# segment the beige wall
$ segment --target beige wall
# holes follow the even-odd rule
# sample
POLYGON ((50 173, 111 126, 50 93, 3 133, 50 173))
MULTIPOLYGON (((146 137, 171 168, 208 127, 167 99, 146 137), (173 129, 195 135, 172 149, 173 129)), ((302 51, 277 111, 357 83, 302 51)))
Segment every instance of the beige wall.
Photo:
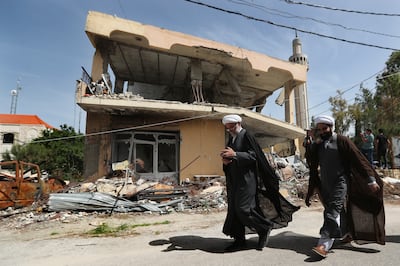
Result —
POLYGON ((101 49, 96 49, 96 51, 93 57, 92 69, 91 76, 94 82, 100 79, 101 79, 101 74, 103 74, 107 72, 108 64, 109 62, 107 53, 102 53, 101 49))
POLYGON ((219 120, 196 120, 181 124, 180 129, 182 141, 181 140, 180 155, 180 167, 181 171, 180 176, 181 181, 187 178, 191 178, 195 175, 223 175, 222 168, 222 163, 218 153, 224 148, 225 142, 225 132, 224 128, 219 120))
POLYGON ((103 113, 99 113, 87 112, 86 134, 88 135, 85 140, 84 167, 84 178, 97 179, 106 175, 109 169, 107 168, 110 162, 111 158, 111 134, 101 134, 97 135, 96 133, 106 132, 110 130, 111 126, 111 116, 107 115, 103 113))

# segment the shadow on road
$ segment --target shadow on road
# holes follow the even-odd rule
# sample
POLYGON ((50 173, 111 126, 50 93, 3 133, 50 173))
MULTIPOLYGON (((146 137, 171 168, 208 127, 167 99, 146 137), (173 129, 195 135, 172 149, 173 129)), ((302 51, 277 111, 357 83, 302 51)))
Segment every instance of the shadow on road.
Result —
POLYGON ((149 244, 153 246, 169 245, 162 251, 166 252, 170 251, 199 250, 212 253, 224 253, 225 247, 229 245, 232 240, 227 239, 213 238, 206 238, 198 236, 190 235, 184 235, 182 236, 178 236, 172 237, 168 239, 162 239, 151 241, 149 244))
MULTIPOLYGON (((212 253, 225 253, 225 248, 232 243, 233 239, 207 238, 191 235, 184 235, 182 236, 177 236, 166 239, 162 239, 151 241, 149 244, 153 246, 169 245, 162 251, 195 250, 200 250, 212 253)), ((266 248, 289 249, 303 254, 310 255, 309 249, 316 243, 317 239, 312 237, 295 234, 291 232, 285 232, 278 235, 270 236, 268 243, 266 248)), ((258 236, 247 238, 246 247, 240 250, 245 250, 256 249, 258 240, 258 236)))
POLYGON ((400 243, 400 235, 386 235, 386 242, 399 243, 400 243))
POLYGON ((270 248, 292 250, 298 253, 309 255, 311 254, 311 248, 315 245, 318 240, 317 238, 299 234, 290 231, 286 231, 274 236, 270 237, 269 242, 267 246, 270 248))
MULTIPOLYGON (((149 243, 152 246, 166 246, 166 248, 162 250, 163 252, 193 250, 200 250, 211 253, 226 253, 225 248, 232 243, 232 239, 226 238, 209 238, 192 235, 183 235, 181 236, 175 236, 168 239, 162 239, 154 240, 149 243)), ((318 238, 294 233, 295 232, 287 231, 270 237, 266 248, 277 249, 291 250, 297 253, 304 254, 306 257, 305 262, 315 262, 321 260, 322 258, 317 257, 311 252, 311 248, 316 245, 318 238)), ((381 251, 379 250, 354 244, 340 244, 336 242, 331 251, 333 254, 335 249, 339 249, 365 253, 377 253, 381 251)), ((254 236, 247 239, 247 246, 241 250, 248 250, 255 249, 257 245, 258 237, 254 236)), ((400 236, 386 236, 387 243, 388 242, 400 243, 400 236)))
MULTIPOLYGON (((312 237, 306 235, 302 235, 287 231, 270 238, 268 246, 269 248, 273 248, 290 250, 309 256, 303 261, 308 262, 316 262, 322 260, 323 258, 314 254, 311 250, 317 243, 318 238, 312 237)), ((380 252, 380 250, 364 247, 354 244, 354 245, 350 243, 342 244, 336 241, 334 245, 330 252, 333 253, 335 249, 339 249, 365 253, 376 253, 380 252)), ((392 240, 399 241, 400 239, 398 236, 397 239, 392 240)))

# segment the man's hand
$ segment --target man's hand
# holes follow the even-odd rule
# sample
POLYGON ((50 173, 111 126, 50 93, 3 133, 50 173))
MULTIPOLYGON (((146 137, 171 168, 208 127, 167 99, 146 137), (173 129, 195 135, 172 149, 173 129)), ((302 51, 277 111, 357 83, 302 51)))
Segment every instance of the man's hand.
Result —
POLYGON ((220 156, 222 157, 222 161, 224 165, 228 165, 229 164, 232 162, 232 158, 236 156, 236 153, 232 148, 228 147, 221 151, 220 156))
POLYGON ((236 156, 236 152, 230 147, 226 147, 228 148, 223 149, 220 154, 221 157, 223 158, 227 158, 231 159, 236 156))
POLYGON ((370 184, 369 183, 369 187, 371 191, 372 192, 374 193, 380 190, 380 186, 375 182, 370 184))

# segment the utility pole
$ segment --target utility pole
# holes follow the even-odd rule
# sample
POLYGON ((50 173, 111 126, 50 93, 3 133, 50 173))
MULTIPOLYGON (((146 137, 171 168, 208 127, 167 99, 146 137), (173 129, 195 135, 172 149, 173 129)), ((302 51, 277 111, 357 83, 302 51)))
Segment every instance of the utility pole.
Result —
POLYGON ((20 84, 20 80, 18 80, 16 89, 11 90, 11 105, 10 114, 16 114, 17 103, 19 91, 23 89, 21 88, 20 84))

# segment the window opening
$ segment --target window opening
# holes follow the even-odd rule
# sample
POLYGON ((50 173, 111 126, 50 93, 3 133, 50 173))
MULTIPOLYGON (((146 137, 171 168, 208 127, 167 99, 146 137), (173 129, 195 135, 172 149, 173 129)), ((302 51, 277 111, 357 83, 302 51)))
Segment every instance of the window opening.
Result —
POLYGON ((153 161, 154 153, 154 145, 152 144, 144 144, 139 143, 135 144, 135 159, 134 157, 135 163, 135 172, 140 173, 153 173, 154 171, 153 167, 154 159, 153 161))
POLYGON ((12 133, 7 133, 3 135, 3 143, 7 143, 12 144, 14 143, 14 134, 12 133))
POLYGON ((113 163, 127 160, 134 163, 135 172, 141 176, 146 177, 160 179, 166 177, 178 178, 178 167, 179 133, 144 132, 133 132, 129 133, 116 133, 113 138, 112 159, 113 163))
POLYGON ((123 135, 116 135, 115 138, 113 148, 113 162, 121 162, 129 159, 130 144, 131 134, 125 134, 123 135))
POLYGON ((161 172, 176 172, 177 170, 177 161, 176 159, 177 155, 177 151, 176 146, 177 140, 176 136, 166 135, 161 135, 157 138, 159 139, 158 144, 158 171, 161 172))

